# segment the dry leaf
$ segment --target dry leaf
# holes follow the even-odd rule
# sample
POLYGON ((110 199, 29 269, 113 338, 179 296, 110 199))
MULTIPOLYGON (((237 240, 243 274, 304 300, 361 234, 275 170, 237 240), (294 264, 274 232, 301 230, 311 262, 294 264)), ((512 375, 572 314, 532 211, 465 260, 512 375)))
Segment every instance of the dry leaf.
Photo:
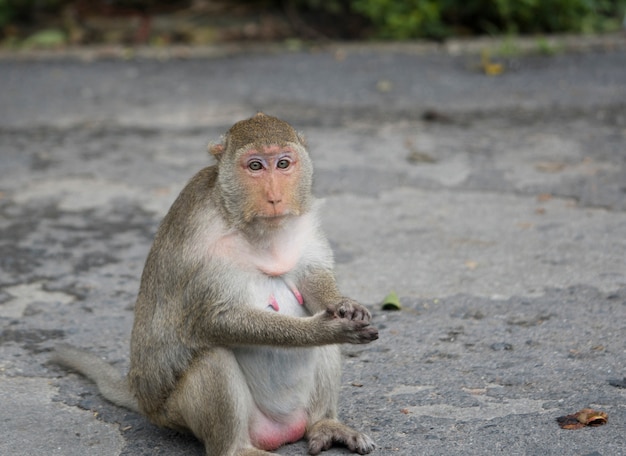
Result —
POLYGON ((479 265, 478 262, 471 260, 466 260, 465 263, 466 268, 470 270, 475 270, 478 266, 479 265))
POLYGON ((606 424, 608 421, 608 413, 587 408, 581 410, 574 414, 565 416, 558 417, 557 422, 561 428, 570 430, 579 429, 586 426, 594 427, 606 424))
POLYGON ((393 88, 393 84, 390 80, 382 79, 377 82, 376 87, 379 92, 384 93, 390 92, 393 88))
POLYGON ((593 410, 594 409, 583 409, 577 413, 577 417, 578 421, 588 426, 598 426, 606 424, 608 421, 608 415, 606 412, 593 410))
POLYGON ((413 142, 410 138, 406 138, 404 142, 404 146, 410 151, 407 157, 407 161, 414 164, 427 163, 433 163, 436 161, 433 157, 426 153, 418 150, 413 142))
POLYGON ((500 75, 504 70, 504 66, 500 63, 495 63, 490 62, 483 64, 483 69, 486 75, 493 76, 500 75))
POLYGON ((412 150, 406 157, 407 161, 414 164, 425 163, 434 163, 437 161, 433 157, 426 153, 415 150, 412 150))
POLYGON ((481 67, 483 71, 486 75, 492 76, 496 76, 502 74, 505 68, 503 64, 499 62, 492 61, 488 51, 484 50, 481 54, 481 67))
POLYGON ((542 193, 537 196, 537 201, 540 202, 545 202, 550 200, 554 197, 551 194, 547 193, 542 193))
POLYGON ((339 49, 335 51, 334 55, 334 59, 337 61, 343 61, 345 60, 347 55, 345 51, 341 49, 339 49))
POLYGON ((556 173, 561 171, 565 168, 566 164, 562 162, 540 162, 535 165, 535 169, 540 172, 549 173, 556 173))
POLYGON ((557 418, 557 422, 562 429, 566 429, 571 430, 578 429, 584 427, 584 424, 580 423, 576 418, 575 415, 568 415, 566 416, 562 416, 557 418))
POLYGON ((487 389, 485 388, 462 388, 462 390, 472 395, 485 395, 487 391, 487 389))
POLYGON ((411 412, 406 408, 404 408, 400 410, 400 412, 406 415, 407 415, 411 412))

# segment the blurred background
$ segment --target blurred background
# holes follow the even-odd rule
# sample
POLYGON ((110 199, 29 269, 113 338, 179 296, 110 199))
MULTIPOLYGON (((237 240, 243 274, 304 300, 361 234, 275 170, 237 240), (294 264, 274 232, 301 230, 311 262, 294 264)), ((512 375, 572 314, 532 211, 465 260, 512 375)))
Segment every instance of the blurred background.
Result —
POLYGON ((515 35, 561 33, 597 33, 614 32, 624 28, 626 0, 302 0, 84 0, 0 0, 0 42, 3 49, 52 48, 81 45, 206 45, 237 41, 270 42, 300 42, 334 40, 399 40, 420 39, 443 41, 448 38, 482 35, 515 35))
MULTIPOLYGON (((426 455, 624 455, 626 350, 626 63, 625 0, 0 0, 0 422, 3 426, 0 455, 126 456, 203 455, 201 446, 189 438, 157 429, 139 416, 104 402, 92 384, 46 364, 51 346, 63 341, 89 349, 126 370, 134 299, 144 263, 157 225, 188 178, 211 161, 205 149, 234 123, 261 110, 289 121, 308 137, 315 166, 315 195, 325 199, 322 224, 332 243, 341 291, 371 307, 382 338, 370 347, 347 347, 340 412, 348 423, 369 433, 380 445, 379 455, 414 456, 417 448, 426 455), (609 423, 596 429, 561 432, 555 419, 591 406, 610 414, 609 423), (403 309, 392 313, 380 307, 395 292, 403 309)), ((304 455, 303 442, 278 450, 282 456, 304 455)))

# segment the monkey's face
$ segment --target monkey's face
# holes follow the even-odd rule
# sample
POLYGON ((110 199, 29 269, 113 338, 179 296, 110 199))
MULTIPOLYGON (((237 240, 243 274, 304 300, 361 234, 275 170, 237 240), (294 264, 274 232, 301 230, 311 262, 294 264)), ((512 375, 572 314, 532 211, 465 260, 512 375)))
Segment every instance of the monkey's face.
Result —
POLYGON ((242 201, 242 214, 244 222, 260 221, 271 224, 279 224, 281 220, 289 216, 296 216, 301 214, 308 208, 310 187, 310 175, 308 162, 308 157, 303 149, 292 143, 283 145, 256 146, 248 149, 244 148, 237 158, 236 163, 236 172, 245 196, 242 201))

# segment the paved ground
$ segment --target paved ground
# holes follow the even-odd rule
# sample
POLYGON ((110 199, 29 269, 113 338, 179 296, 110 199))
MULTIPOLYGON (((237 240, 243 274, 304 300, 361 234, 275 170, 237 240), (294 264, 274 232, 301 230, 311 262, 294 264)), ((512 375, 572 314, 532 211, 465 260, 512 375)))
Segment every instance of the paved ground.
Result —
MULTIPOLYGON (((505 73, 493 78, 478 72, 479 56, 364 47, 289 53, 239 53, 211 58, 153 60, 2 59, 0 65, 0 417, 3 431, 0 455, 201 455, 202 447, 191 438, 154 428, 141 417, 104 402, 86 380, 45 363, 50 347, 62 340, 89 349, 126 369, 134 295, 155 227, 186 180, 209 161, 205 144, 218 138, 231 123, 261 109, 289 120, 308 136, 316 168, 316 194, 326 199, 324 223, 336 253, 337 271, 343 291, 372 307, 381 338, 369 346, 347 347, 340 413, 345 421, 373 435, 380 455, 625 455, 626 403, 623 379, 626 374, 626 53, 622 50, 510 58, 505 73), (560 429, 554 419, 589 406, 609 413, 608 425, 572 431, 560 429), (402 297, 402 312, 380 311, 380 300, 393 289, 402 297)), ((304 454, 303 443, 281 448, 281 455, 304 454)), ((338 448, 327 454, 346 454, 338 448)))

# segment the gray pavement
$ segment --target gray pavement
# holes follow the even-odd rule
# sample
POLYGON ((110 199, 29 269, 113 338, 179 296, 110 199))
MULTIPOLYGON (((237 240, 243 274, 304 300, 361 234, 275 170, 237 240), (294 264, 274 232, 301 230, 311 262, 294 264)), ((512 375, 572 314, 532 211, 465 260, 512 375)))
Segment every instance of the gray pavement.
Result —
MULTIPOLYGON (((623 49, 508 57, 503 75, 491 78, 478 71, 480 56, 376 46, 336 47, 296 52, 242 52, 192 59, 0 59, 0 414, 2 455, 202 455, 202 447, 192 438, 154 427, 138 415, 105 403, 90 382, 46 363, 49 349, 61 340, 93 351, 126 370, 133 303, 144 261, 156 226, 187 179, 210 161, 205 147, 235 121, 263 110, 292 122, 307 136, 316 168, 315 193, 325 199, 324 223, 336 254, 337 273, 342 291, 370 306, 381 338, 370 346, 346 346, 340 415, 346 422, 369 433, 377 442, 379 455, 625 455, 626 426, 626 368, 626 53, 623 49), (607 426, 562 431, 554 419, 586 407, 608 412, 607 426), (402 299, 403 311, 382 312, 379 301, 394 289, 402 299)), ((280 448, 280 455, 304 455, 305 446, 301 443, 280 448)), ((343 449, 332 449, 327 455, 346 454, 343 449)))

